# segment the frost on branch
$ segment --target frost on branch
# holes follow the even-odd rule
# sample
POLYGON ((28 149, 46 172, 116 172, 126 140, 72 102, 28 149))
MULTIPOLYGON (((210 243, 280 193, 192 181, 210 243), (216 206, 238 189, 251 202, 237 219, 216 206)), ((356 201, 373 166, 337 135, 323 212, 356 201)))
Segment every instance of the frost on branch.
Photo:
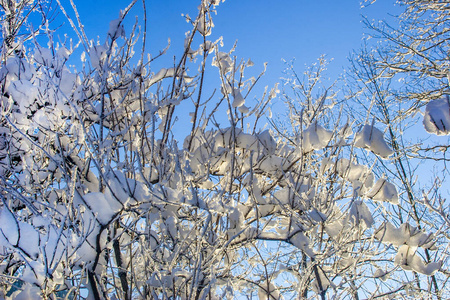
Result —
POLYGON ((447 96, 446 98, 431 100, 426 106, 425 112, 423 120, 423 124, 427 132, 438 135, 448 135, 450 132, 450 112, 449 97, 447 96))
MULTIPOLYGON (((221 74, 226 74, 232 71, 234 67, 234 63, 232 59, 228 53, 222 52, 218 52, 216 56, 214 58, 212 62, 212 66, 219 68, 221 74)), ((225 93, 230 93, 231 91, 227 83, 222 88, 222 92, 225 93)))
POLYGON ((212 20, 209 15, 209 11, 208 13, 202 12, 199 16, 197 20, 197 29, 202 36, 207 36, 211 35, 212 29, 214 26, 214 24, 212 20))

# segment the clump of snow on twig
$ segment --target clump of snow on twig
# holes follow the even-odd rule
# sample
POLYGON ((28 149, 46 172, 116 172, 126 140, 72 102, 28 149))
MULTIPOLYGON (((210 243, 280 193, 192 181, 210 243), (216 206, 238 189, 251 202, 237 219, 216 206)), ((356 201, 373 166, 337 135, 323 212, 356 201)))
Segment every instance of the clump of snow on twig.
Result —
POLYGON ((427 105, 424 116, 423 123, 425 130, 429 133, 440 135, 446 135, 450 134, 450 112, 449 97, 443 99, 438 99, 430 101, 427 105))

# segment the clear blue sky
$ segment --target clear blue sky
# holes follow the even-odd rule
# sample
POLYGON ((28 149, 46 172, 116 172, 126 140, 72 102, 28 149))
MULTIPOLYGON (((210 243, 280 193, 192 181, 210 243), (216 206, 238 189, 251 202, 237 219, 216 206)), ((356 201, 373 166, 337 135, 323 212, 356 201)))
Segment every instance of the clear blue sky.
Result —
MULTIPOLYGON (((350 51, 359 48, 365 30, 361 20, 361 14, 377 19, 386 19, 388 15, 398 13, 399 9, 395 7, 392 0, 379 0, 367 8, 361 9, 360 0, 285 0, 281 1, 271 0, 228 0, 219 5, 214 20, 215 26, 211 40, 223 35, 226 52, 238 39, 237 55, 244 59, 251 58, 258 67, 265 62, 269 63, 266 81, 274 82, 279 78, 284 67, 280 59, 290 60, 295 57, 298 68, 312 64, 321 54, 326 54, 328 58, 333 58, 333 62, 329 67, 329 75, 333 78, 339 74, 347 63, 347 58, 350 51)), ((186 13, 192 16, 196 16, 199 0, 146 0, 149 38, 147 50, 154 54, 165 46, 168 38, 172 39, 171 55, 180 55, 185 31, 190 29, 181 14, 186 13)), ((109 27, 109 21, 118 17, 119 11, 127 5, 129 1, 99 0, 75 0, 76 4, 90 39, 100 35, 102 42, 109 27)), ((126 20, 129 27, 134 21, 134 15, 142 16, 142 6, 139 1, 126 20)), ((68 0, 62 1, 68 8, 68 0)))

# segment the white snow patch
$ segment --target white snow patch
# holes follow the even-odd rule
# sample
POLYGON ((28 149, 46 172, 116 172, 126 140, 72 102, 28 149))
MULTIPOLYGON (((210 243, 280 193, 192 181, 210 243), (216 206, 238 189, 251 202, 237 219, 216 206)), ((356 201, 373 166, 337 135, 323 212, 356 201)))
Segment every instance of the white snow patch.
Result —
POLYGON ((355 139, 354 143, 355 147, 364 148, 384 158, 388 157, 394 153, 387 144, 383 137, 383 133, 378 129, 373 126, 369 125, 364 125, 362 129, 355 135, 355 139))
POLYGON ((325 224, 325 230, 328 235, 333 238, 335 238, 340 234, 344 227, 342 221, 339 220, 331 223, 325 224))
POLYGON ((239 89, 234 88, 232 94, 234 99, 232 105, 233 108, 237 108, 243 106, 245 104, 245 100, 241 93, 239 89))
POLYGON ((35 100, 39 98, 39 92, 38 88, 29 81, 19 80, 10 83, 7 93, 8 92, 11 96, 19 105, 20 110, 22 114, 26 114, 26 109, 30 107, 35 101, 35 100))
MULTIPOLYGON (((352 183, 352 186, 355 192, 356 191, 358 195, 361 195, 369 190, 373 186, 374 182, 374 176, 367 166, 356 164, 345 158, 337 160, 336 166, 336 170, 339 175, 343 178, 347 180, 352 183)), ((323 161, 327 164, 323 166, 325 167, 334 163, 330 161, 323 161)))
POLYGON ((258 298, 262 300, 270 299, 279 300, 284 299, 279 290, 273 283, 269 281, 269 283, 265 282, 261 284, 258 290, 258 298))
POLYGON ((211 33, 214 26, 213 20, 205 17, 207 16, 203 13, 202 13, 197 21, 197 29, 202 36, 209 36, 211 33))
POLYGON ((288 187, 284 187, 284 188, 278 190, 274 192, 273 197, 274 198, 273 202, 278 205, 286 205, 290 203, 290 199, 294 196, 294 194, 293 190, 288 187))
POLYGON ((125 32, 123 24, 120 22, 122 22, 122 18, 117 18, 119 19, 112 20, 109 25, 108 35, 113 39, 117 38, 118 37, 125 37, 125 32))
POLYGON ((273 138, 269 131, 270 130, 264 130, 264 131, 258 134, 257 135, 258 139, 267 151, 269 153, 274 153, 277 147, 277 143, 276 142, 273 138))
POLYGON ((414 271, 425 275, 430 276, 439 271, 442 265, 442 261, 426 263, 423 260, 417 253, 417 247, 412 247, 407 245, 403 245, 399 247, 397 255, 395 256, 394 263, 399 266, 403 269, 409 271, 414 271))
POLYGON ((324 148, 330 141, 332 137, 332 132, 324 129, 324 128, 316 123, 314 123, 307 128, 303 132, 302 146, 303 152, 308 152, 312 150, 319 150, 324 148))
POLYGON ((40 288, 36 286, 29 283, 25 283, 25 285, 21 287, 21 289, 13 293, 11 299, 20 300, 38 299, 42 299, 41 290, 40 288))
POLYGON ((394 227, 390 222, 386 222, 380 226, 377 230, 375 234, 375 238, 386 244, 392 244, 395 246, 400 246, 406 244, 412 247, 420 247, 430 249, 434 246, 434 234, 428 234, 407 223, 401 224, 399 228, 394 227))
POLYGON ((234 64, 232 59, 229 55, 228 53, 222 52, 218 52, 218 54, 214 58, 212 62, 212 66, 214 66, 218 67, 221 73, 225 74, 233 70, 233 68, 234 64))
POLYGON ((316 209, 312 209, 308 214, 311 219, 317 222, 322 223, 320 222, 325 222, 327 219, 327 215, 321 212, 316 209))
POLYGON ((367 197, 372 199, 375 201, 386 201, 391 203, 392 204, 399 204, 398 193, 396 189, 395 185, 386 181, 385 179, 381 178, 380 178, 373 187, 371 191, 367 194, 367 197))
POLYGON ((374 221, 374 220, 370 211, 365 203, 361 201, 354 201, 350 209, 348 217, 350 222, 356 225, 364 224, 365 228, 369 228, 373 225, 374 221))
POLYGON ((433 134, 440 135, 446 135, 450 134, 450 110, 449 99, 448 95, 446 99, 440 99, 432 100, 427 104, 423 120, 423 124, 426 131, 433 134))
POLYGON ((301 231, 300 231, 296 233, 290 238, 291 243, 298 248, 304 251, 309 257, 314 258, 315 256, 314 251, 309 247, 310 243, 310 239, 301 231))
POLYGON ((311 286, 313 290, 314 291, 319 294, 320 293, 327 290, 332 284, 322 269, 323 268, 317 267, 317 274, 319 275, 317 279, 317 276, 312 283, 311 286))
POLYGON ((100 69, 100 65, 103 65, 105 58, 106 60, 107 54, 107 49, 105 46, 101 45, 95 45, 89 48, 89 55, 91 64, 94 69, 100 69))
POLYGON ((112 219, 116 212, 116 210, 111 207, 110 203, 105 196, 105 194, 98 192, 92 192, 94 193, 89 193, 83 196, 84 200, 90 208, 92 212, 96 217, 99 222, 104 225, 108 224, 112 219))
POLYGON ((32 259, 36 259, 39 255, 39 250, 40 240, 39 233, 34 229, 32 225, 23 222, 16 219, 14 215, 8 210, 8 209, 4 208, 0 210, 0 247, 14 248, 18 248, 24 253, 32 259))
POLYGON ((288 162, 285 158, 279 156, 273 155, 267 155, 261 160, 257 167, 262 171, 269 174, 278 172, 287 167, 289 163, 288 162))

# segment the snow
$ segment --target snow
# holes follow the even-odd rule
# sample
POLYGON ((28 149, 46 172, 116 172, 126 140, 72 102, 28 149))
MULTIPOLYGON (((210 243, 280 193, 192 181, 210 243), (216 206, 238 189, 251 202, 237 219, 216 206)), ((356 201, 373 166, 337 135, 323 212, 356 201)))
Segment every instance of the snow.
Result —
POLYGON ((18 231, 19 229, 18 224, 13 214, 7 209, 3 208, 0 212, 0 245, 4 247, 8 247, 10 245, 15 245, 18 243, 19 235, 18 231))
POLYGON ((70 246, 71 246, 69 255, 73 257, 73 261, 76 266, 82 266, 90 263, 95 260, 97 253, 97 238, 99 242, 99 248, 103 250, 106 246, 107 240, 107 232, 104 230, 100 233, 101 228, 100 224, 94 220, 94 217, 91 212, 87 210, 83 213, 82 218, 81 228, 82 232, 80 236, 73 234, 69 242, 70 246))
POLYGON ((44 246, 44 250, 46 254, 47 264, 52 267, 50 263, 52 261, 54 263, 58 263, 64 254, 68 243, 67 236, 67 232, 63 232, 60 228, 56 228, 53 226, 49 225, 46 227, 47 235, 41 235, 41 241, 44 246))
POLYGON ((338 220, 333 222, 327 223, 325 225, 325 230, 328 235, 333 238, 336 238, 342 231, 344 227, 342 221, 338 220))
POLYGON ((177 220, 176 216, 172 215, 165 219, 165 223, 164 224, 167 230, 167 231, 173 239, 179 238, 178 237, 178 233, 180 232, 177 225, 178 223, 178 218, 177 220))
POLYGON ((399 228, 394 227, 390 222, 386 222, 377 229, 375 234, 375 238, 386 244, 392 244, 395 246, 400 246, 405 244, 414 247, 420 247, 429 249, 434 246, 434 234, 427 234, 419 230, 415 227, 410 225, 409 223, 405 223, 401 224, 399 228))
MULTIPOLYGON (((266 90, 260 106, 247 107, 246 99, 253 97, 255 78, 244 76, 244 68, 254 64, 231 56, 235 47, 228 53, 219 51, 219 42, 204 41, 195 51, 190 49, 192 35, 197 30, 206 37, 213 25, 209 15, 206 26, 203 21, 207 12, 202 10, 199 18, 189 20, 192 27, 183 53, 193 58, 204 49, 216 55, 212 63, 220 72, 216 87, 222 89, 223 95, 208 96, 200 93, 197 79, 204 60, 188 62, 184 54, 178 69, 172 58, 165 68, 150 68, 150 63, 135 61, 139 66, 123 68, 120 62, 136 60, 126 56, 139 41, 126 39, 121 17, 110 22, 106 43, 86 45, 92 68, 83 64, 81 71, 70 72, 69 57, 75 48, 57 45, 24 50, 23 57, 8 58, 0 70, 4 96, 1 100, 2 116, 8 117, 0 129, 0 173, 6 186, 0 206, 0 268, 4 271, 8 263, 26 283, 16 294, 18 299, 49 297, 55 286, 67 284, 86 290, 85 272, 90 270, 100 277, 126 271, 130 283, 148 283, 151 287, 165 288, 162 292, 154 290, 153 298, 175 291, 189 295, 190 291, 198 291, 206 270, 204 295, 217 288, 215 275, 230 283, 230 290, 241 278, 232 270, 259 270, 263 264, 271 274, 269 278, 251 276, 259 285, 259 297, 281 298, 284 291, 295 291, 296 287, 276 278, 273 274, 295 271, 300 279, 304 277, 306 288, 320 293, 333 286, 332 280, 342 282, 336 290, 347 290, 348 275, 357 273, 369 279, 377 266, 367 255, 382 259, 381 266, 391 269, 393 260, 397 266, 392 272, 404 269, 431 275, 441 268, 442 262, 425 263, 422 259, 424 249, 433 250, 442 233, 426 233, 406 223, 397 227, 387 222, 375 230, 364 230, 382 222, 374 220, 375 216, 388 218, 393 206, 377 205, 370 211, 365 197, 398 205, 399 196, 395 185, 382 178, 375 183, 372 168, 356 163, 360 150, 354 152, 347 140, 353 133, 349 124, 341 130, 333 126, 333 117, 313 118, 327 121, 327 130, 316 122, 308 123, 300 136, 292 137, 300 120, 292 119, 293 129, 259 132, 265 117, 271 117, 268 101, 279 93, 278 87, 266 90), (197 95, 201 101, 194 123, 185 122, 193 131, 179 149, 179 133, 163 127, 171 117, 175 127, 184 124, 183 115, 193 111, 191 101, 186 101, 171 116, 169 108, 197 95), (267 243, 259 262, 252 249, 267 243), (307 254, 300 270, 294 256, 307 254), (227 103, 242 114, 226 115, 227 103), (350 251, 363 242, 369 252, 350 251), (399 248, 394 260, 383 255, 399 248), (111 40, 124 36, 119 45, 111 45, 111 40), (153 128, 159 126, 167 135, 163 136, 153 128), (114 254, 125 254, 121 264, 114 254), (184 69, 197 74, 190 79, 184 69), (116 241, 121 249, 111 248, 116 241), (129 272, 132 257, 134 272, 129 272), (284 249, 296 250, 285 254, 284 249)), ((450 122, 449 102, 442 100, 429 101, 423 123, 429 133, 449 134, 450 122)), ((355 135, 354 146, 366 149, 385 159, 393 154, 381 131, 373 126, 365 125, 355 135)), ((114 299, 111 277, 96 282, 106 295, 114 299)), ((387 272, 377 268, 372 277, 384 279, 387 272)))
POLYGON ((151 86, 156 83, 160 81, 165 78, 173 77, 175 73, 175 69, 174 68, 164 69, 166 68, 161 68, 157 73, 150 78, 147 84, 149 85, 147 86, 151 86))
POLYGON ((229 55, 228 53, 222 52, 218 52, 216 56, 214 58, 212 62, 212 66, 214 66, 218 67, 221 73, 224 74, 231 72, 233 70, 234 64, 232 59, 229 55))
POLYGON ((54 58, 52 51, 50 49, 37 46, 34 52, 34 61, 45 66, 50 67, 54 58))
POLYGON ((197 29, 201 35, 206 36, 207 36, 211 35, 212 29, 214 26, 214 25, 211 19, 207 19, 204 13, 201 13, 198 19, 197 29))
POLYGON ((191 154, 189 162, 190 169, 196 174, 206 174, 205 165, 206 163, 206 159, 209 155, 209 149, 203 145, 197 147, 196 148, 192 154, 191 154))
POLYGON ((244 105, 242 105, 238 107, 238 111, 243 114, 244 114, 244 115, 249 113, 250 109, 246 106, 244 105))
POLYGON ((257 136, 250 134, 248 134, 241 132, 236 136, 236 147, 243 149, 256 151, 262 148, 259 143, 257 136))
POLYGON ((33 226, 37 228, 37 227, 41 227, 48 226, 50 224, 50 220, 47 218, 43 216, 35 216, 32 220, 33 226))
POLYGON ((15 247, 19 248, 21 252, 31 259, 35 259, 39 256, 39 252, 40 240, 39 233, 34 229, 32 225, 23 222, 16 219, 14 215, 8 210, 8 209, 4 208, 0 210, 0 247, 14 248, 15 247))
POLYGON ((363 148, 373 152, 383 158, 387 158, 394 153, 390 148, 384 139, 383 133, 375 127, 370 125, 364 125, 360 131, 355 135, 355 139, 354 143, 355 147, 363 148))
POLYGON ((114 200, 110 200, 108 201, 104 194, 99 192, 93 192, 87 194, 82 197, 85 202, 89 207, 96 218, 101 224, 106 225, 109 223, 117 212, 117 206, 114 210, 110 204, 112 201, 117 202, 114 200))
POLYGON ((290 241, 293 245, 302 250, 310 257, 313 258, 315 257, 314 251, 309 247, 310 243, 310 239, 301 231, 299 231, 290 237, 290 241))
MULTIPOLYGON (((79 84, 79 81, 77 75, 70 72, 66 69, 64 69, 61 75, 61 79, 57 82, 56 83, 63 94, 69 97, 72 93, 73 89, 79 84)), ((65 105, 59 101, 55 104, 63 113, 64 111, 64 115, 68 116, 72 113, 69 105, 65 105)))
POLYGON ((438 99, 432 100, 427 104, 423 120, 423 124, 426 131, 433 134, 438 135, 446 135, 450 134, 450 114, 449 95, 444 99, 438 99))
POLYGON ((119 19, 112 20, 109 25, 109 29, 107 34, 113 39, 120 37, 124 37, 126 36, 123 24, 121 23, 123 19, 121 18, 117 18, 119 19))
POLYGON ((412 247, 408 245, 403 245, 399 247, 398 252, 394 259, 394 264, 399 266, 403 269, 409 271, 414 271, 425 275, 430 276, 439 271, 442 265, 442 261, 435 262, 431 262, 427 264, 422 259, 417 252, 417 247, 412 247))
POLYGON ((356 261, 349 253, 344 253, 340 258, 338 261, 338 264, 339 268, 347 268, 355 265, 356 261))
POLYGON ((309 217, 316 222, 320 222, 318 223, 325 222, 327 219, 327 215, 321 212, 316 209, 312 209, 308 214, 309 217))
MULTIPOLYGON (((367 166, 356 164, 345 158, 340 158, 335 165, 337 173, 343 178, 351 182, 354 190, 358 195, 362 195, 368 191, 373 185, 374 181, 374 176, 367 166)), ((324 167, 333 166, 334 164, 333 162, 328 160, 324 160, 324 167)))
POLYGON ((34 102, 39 96, 39 90, 32 82, 23 80, 12 81, 7 91, 13 99, 15 101, 19 104, 19 107, 22 114, 26 114, 28 109, 34 102))
POLYGON ((167 275, 163 275, 169 272, 165 271, 157 271, 152 274, 150 278, 147 282, 147 284, 153 287, 162 287, 169 290, 173 288, 174 279, 172 275, 171 274, 167 275))
POLYGON ((271 282, 269 280, 268 282, 264 282, 260 284, 260 286, 258 290, 258 298, 261 300, 272 299, 276 300, 280 300, 284 299, 277 287, 271 282))
POLYGON ((350 222, 356 225, 364 224, 365 228, 369 228, 373 225, 374 221, 372 214, 367 206, 364 202, 360 201, 354 201, 352 205, 351 206, 348 217, 350 222))
POLYGON ((41 299, 42 299, 41 291, 39 287, 26 283, 26 284, 11 295, 11 299, 20 300, 41 299))
POLYGON ((283 188, 278 190, 274 192, 273 196, 274 200, 272 201, 276 204, 281 205, 285 205, 290 203, 290 199, 293 198, 294 194, 294 192, 289 187, 285 187, 283 188))
POLYGON ((260 142, 264 147, 266 151, 270 154, 274 153, 277 147, 276 141, 273 138, 269 131, 270 130, 265 130, 256 135, 258 136, 257 137, 260 142))
POLYGON ((72 53, 72 51, 71 51, 64 46, 60 46, 57 50, 56 52, 57 56, 65 60, 67 60, 72 53))
POLYGON ((315 278, 311 285, 311 286, 313 290, 314 291, 319 294, 320 293, 327 290, 330 286, 332 284, 324 272, 320 267, 317 267, 317 272, 314 272, 314 273, 319 275, 317 279, 317 275, 315 275, 315 278), (320 280, 320 285, 319 283, 320 280))
POLYGON ((239 89, 233 89, 233 90, 232 94, 234 99, 232 103, 232 107, 235 108, 237 108, 243 106, 245 102, 245 100, 241 93, 239 89))
POLYGON ((382 280, 384 282, 388 279, 388 275, 390 275, 385 271, 379 268, 377 268, 373 274, 374 279, 375 278, 378 278, 382 280))
MULTIPOLYGON (((222 130, 217 131, 214 138, 215 142, 215 148, 217 152, 219 148, 232 149, 233 145, 238 148, 253 151, 258 151, 263 149, 263 145, 260 143, 258 135, 244 133, 241 129, 237 128, 234 129, 230 127, 222 130)), ((270 143, 267 136, 265 142, 270 143)), ((206 156, 207 159, 210 156, 206 156)), ((206 147, 205 150, 208 151, 206 147)))
POLYGON ((118 211, 124 206, 128 205, 132 205, 136 203, 136 201, 149 201, 151 193, 147 186, 142 182, 127 177, 120 171, 111 171, 106 175, 108 179, 108 186, 110 189, 105 190, 105 195, 108 202, 111 207, 114 211, 118 211))
POLYGON ((315 123, 306 128, 303 132, 302 141, 302 148, 303 152, 308 152, 312 150, 318 150, 322 149, 327 146, 330 141, 332 137, 332 132, 326 130, 321 126, 315 123))
POLYGON ((395 185, 386 181, 386 179, 382 178, 380 178, 375 184, 372 189, 366 196, 369 198, 373 199, 375 201, 384 201, 389 202, 396 205, 399 204, 398 194, 395 185))
POLYGON ((238 232, 242 230, 242 226, 245 218, 243 214, 243 210, 238 207, 233 207, 235 208, 230 208, 230 211, 228 215, 229 221, 229 227, 234 233, 233 235, 238 232))
POLYGON ((267 155, 258 163, 257 168, 266 173, 271 174, 276 173, 282 170, 288 166, 288 162, 285 158, 275 155, 267 155))
POLYGON ((103 45, 93 45, 89 50, 89 54, 90 60, 92 67, 96 69, 100 69, 104 62, 107 56, 107 48, 103 45))
POLYGON ((29 260, 26 265, 21 276, 21 279, 25 282, 39 285, 43 285, 46 280, 47 280, 46 276, 45 267, 43 263, 41 261, 29 260))

